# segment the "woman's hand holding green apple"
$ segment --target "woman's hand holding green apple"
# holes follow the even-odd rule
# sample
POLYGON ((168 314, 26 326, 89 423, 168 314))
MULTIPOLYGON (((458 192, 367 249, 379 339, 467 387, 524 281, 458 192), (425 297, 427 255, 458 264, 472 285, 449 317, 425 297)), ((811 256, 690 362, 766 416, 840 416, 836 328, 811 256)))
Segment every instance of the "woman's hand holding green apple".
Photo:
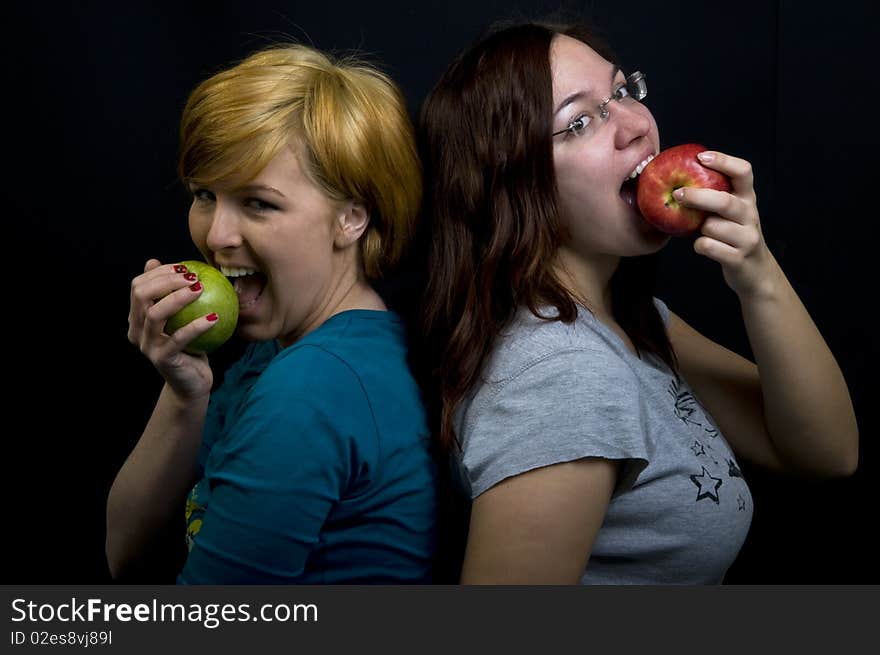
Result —
POLYGON ((165 333, 166 321, 201 295, 203 288, 196 275, 180 264, 163 264, 154 258, 146 262, 144 273, 133 279, 131 287, 128 339, 149 359, 175 393, 186 401, 209 395, 213 381, 213 376, 206 353, 190 354, 183 350, 189 343, 212 328, 217 322, 216 315, 203 316, 179 328, 171 336, 165 333))

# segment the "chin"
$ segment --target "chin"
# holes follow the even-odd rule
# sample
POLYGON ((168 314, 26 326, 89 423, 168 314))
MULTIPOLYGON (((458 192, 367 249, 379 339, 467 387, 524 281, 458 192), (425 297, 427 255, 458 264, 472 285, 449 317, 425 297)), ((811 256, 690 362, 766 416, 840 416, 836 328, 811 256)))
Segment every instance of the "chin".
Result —
POLYGON ((641 229, 644 236, 644 242, 646 245, 649 252, 645 254, 652 254, 659 251, 669 243, 672 237, 672 235, 658 230, 645 222, 646 228, 641 229))
POLYGON ((626 255, 632 257, 654 255, 663 249, 667 245, 671 239, 670 235, 661 233, 661 236, 652 235, 648 237, 642 237, 637 244, 634 245, 631 252, 626 255))
POLYGON ((258 341, 267 341, 276 338, 278 335, 268 330, 266 325, 254 322, 240 322, 237 331, 237 336, 243 340, 251 342, 258 341))
POLYGON ((635 256, 651 254, 660 251, 671 239, 671 235, 659 230, 645 220, 636 208, 625 205, 626 209, 626 216, 624 220, 632 226, 634 235, 633 252, 623 256, 635 256))

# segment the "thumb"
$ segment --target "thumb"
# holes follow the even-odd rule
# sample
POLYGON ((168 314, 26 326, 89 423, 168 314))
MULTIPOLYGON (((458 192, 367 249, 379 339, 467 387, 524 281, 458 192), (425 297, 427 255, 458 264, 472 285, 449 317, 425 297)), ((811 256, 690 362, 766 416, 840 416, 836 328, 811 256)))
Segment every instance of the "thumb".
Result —
POLYGON ((161 266, 161 262, 157 259, 151 258, 146 263, 144 269, 145 273, 158 267, 161 266))

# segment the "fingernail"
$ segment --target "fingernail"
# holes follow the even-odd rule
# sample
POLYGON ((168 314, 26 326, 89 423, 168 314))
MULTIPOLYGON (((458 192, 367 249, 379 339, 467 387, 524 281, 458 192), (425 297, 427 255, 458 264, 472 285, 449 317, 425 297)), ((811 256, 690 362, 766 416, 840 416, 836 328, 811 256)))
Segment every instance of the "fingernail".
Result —
POLYGON ((698 154, 697 157, 703 162, 707 163, 713 161, 715 156, 712 152, 705 151, 698 154))
POLYGON ((193 292, 197 292, 201 290, 202 286, 200 282, 196 282, 193 284, 189 286, 191 287, 189 287, 193 292))
POLYGON ((684 198, 685 193, 683 188, 679 188, 679 189, 674 190, 673 195, 676 199, 680 200, 684 198))
POLYGON ((186 273, 188 270, 186 266, 181 264, 182 265, 175 265, 173 270, 177 273, 186 273))
POLYGON ((217 313, 212 313, 208 315, 207 314, 206 318, 208 321, 213 322, 217 320, 219 318, 217 313))
POLYGON ((186 273, 182 276, 187 280, 190 281, 194 281, 197 279, 197 275, 194 273, 186 273))

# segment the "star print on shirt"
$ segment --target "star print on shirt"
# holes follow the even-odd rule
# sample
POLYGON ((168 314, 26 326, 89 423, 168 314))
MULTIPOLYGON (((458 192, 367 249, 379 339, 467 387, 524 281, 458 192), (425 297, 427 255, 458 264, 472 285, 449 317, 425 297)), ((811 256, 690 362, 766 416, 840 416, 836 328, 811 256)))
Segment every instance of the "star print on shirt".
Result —
POLYGON ((729 469, 729 477, 733 478, 735 477, 740 478, 744 478, 741 471, 733 460, 729 459, 728 458, 727 462, 729 469))
POLYGON ((695 440, 694 444, 692 445, 691 449, 695 454, 697 456, 704 455, 706 451, 704 447, 700 442, 695 440))
POLYGON ((677 380, 673 379, 666 391, 674 398, 674 411, 676 416, 684 422, 701 427, 702 424, 690 418, 696 412, 697 406, 696 400, 692 394, 685 390, 681 390, 677 380))
POLYGON ((691 475, 690 479, 699 489, 698 495, 695 502, 708 498, 712 499, 716 504, 720 504, 718 493, 718 489, 722 486, 723 480, 711 476, 705 467, 702 467, 702 475, 691 475))
POLYGON ((745 511, 746 507, 746 502, 742 495, 738 495, 738 510, 741 511, 745 511))
POLYGON ((714 439, 715 438, 719 435, 719 431, 715 428, 711 426, 703 428, 705 432, 707 432, 710 437, 714 439))

